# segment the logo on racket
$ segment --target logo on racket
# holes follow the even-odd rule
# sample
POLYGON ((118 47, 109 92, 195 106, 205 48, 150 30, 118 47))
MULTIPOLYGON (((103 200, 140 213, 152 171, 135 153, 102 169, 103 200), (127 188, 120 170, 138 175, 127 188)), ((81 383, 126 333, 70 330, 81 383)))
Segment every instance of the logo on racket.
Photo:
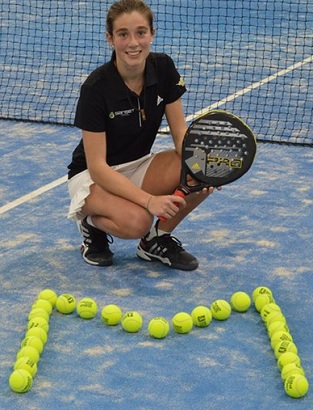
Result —
POLYGON ((218 166, 223 165, 225 165, 232 169, 238 169, 242 168, 243 162, 243 160, 239 158, 232 158, 217 156, 209 156, 208 154, 207 158, 207 162, 208 166, 212 167, 216 165, 218 166))

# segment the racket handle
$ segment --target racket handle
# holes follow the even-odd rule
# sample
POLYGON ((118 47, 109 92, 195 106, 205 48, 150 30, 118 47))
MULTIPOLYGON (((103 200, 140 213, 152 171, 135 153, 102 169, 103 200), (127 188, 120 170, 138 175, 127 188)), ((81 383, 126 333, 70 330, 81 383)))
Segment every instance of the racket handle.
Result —
MULTIPOLYGON (((173 195, 175 196, 179 196, 180 197, 185 198, 185 194, 179 189, 176 189, 176 190, 173 195)), ((160 218, 159 216, 159 220, 163 222, 166 222, 167 220, 166 218, 161 216, 160 218)), ((176 201, 175 204, 176 206, 180 206, 179 205, 176 201)))

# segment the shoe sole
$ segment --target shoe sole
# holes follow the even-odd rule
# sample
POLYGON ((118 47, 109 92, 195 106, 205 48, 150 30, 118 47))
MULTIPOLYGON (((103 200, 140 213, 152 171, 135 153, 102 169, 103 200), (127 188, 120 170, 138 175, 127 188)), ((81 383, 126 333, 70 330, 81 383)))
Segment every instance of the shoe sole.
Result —
POLYGON ((113 263, 113 258, 110 260, 109 260, 106 262, 101 263, 94 261, 91 260, 86 257, 85 254, 86 253, 88 249, 86 246, 82 245, 81 246, 81 252, 83 260, 88 264, 94 266, 111 266, 113 263))
POLYGON ((198 263, 191 267, 187 267, 186 265, 174 264, 170 264, 172 263, 168 260, 170 259, 159 257, 161 256, 154 255, 144 251, 141 247, 137 247, 137 254, 136 252, 137 257, 143 260, 150 262, 160 262, 165 265, 173 269, 183 270, 186 271, 190 271, 194 270, 198 267, 198 263))

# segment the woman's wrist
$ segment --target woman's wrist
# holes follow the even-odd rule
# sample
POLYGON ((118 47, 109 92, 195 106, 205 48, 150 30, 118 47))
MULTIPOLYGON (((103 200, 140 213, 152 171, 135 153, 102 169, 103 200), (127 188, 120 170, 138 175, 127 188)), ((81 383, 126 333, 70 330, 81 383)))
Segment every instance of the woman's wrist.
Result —
POLYGON ((150 213, 151 213, 149 209, 149 206, 151 201, 153 197, 153 195, 150 195, 150 196, 147 202, 146 206, 146 210, 150 213))

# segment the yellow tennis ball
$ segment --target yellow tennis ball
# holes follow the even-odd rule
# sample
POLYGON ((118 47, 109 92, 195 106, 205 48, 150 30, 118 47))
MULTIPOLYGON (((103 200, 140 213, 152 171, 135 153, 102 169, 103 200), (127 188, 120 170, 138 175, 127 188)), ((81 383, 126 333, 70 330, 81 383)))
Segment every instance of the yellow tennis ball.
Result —
POLYGON ((28 330, 34 327, 39 327, 43 328, 48 334, 49 329, 49 325, 45 318, 40 317, 36 317, 31 319, 30 319, 28 323, 28 330))
POLYGON ((12 372, 9 378, 9 385, 10 387, 14 392, 23 393, 27 392, 31 389, 33 380, 31 375, 27 370, 23 369, 17 369, 12 372))
POLYGON ((28 316, 28 320, 30 320, 37 317, 43 317, 48 323, 50 318, 49 315, 46 310, 45 310, 41 308, 33 308, 30 312, 28 316))
POLYGON ((297 354, 298 352, 297 346, 292 342, 290 341, 286 341, 286 340, 278 343, 275 347, 274 353, 275 353, 276 358, 279 358, 283 353, 290 352, 297 354))
POLYGON ((14 365, 14 370, 23 369, 28 371, 31 375, 33 378, 37 373, 37 366, 36 362, 35 362, 28 357, 27 356, 23 356, 16 361, 14 365))
POLYGON ((212 319, 212 315, 211 311, 208 307, 200 305, 194 308, 191 313, 192 321, 193 319, 193 324, 198 327, 206 327, 211 323, 212 319))
POLYGON ((142 328, 143 322, 142 316, 137 312, 135 311, 129 311, 124 314, 122 320, 122 328, 127 332, 131 333, 135 333, 139 331, 142 328))
POLYGON ((40 358, 40 355, 37 349, 36 349, 32 346, 23 346, 18 352, 16 356, 16 358, 17 360, 21 358, 22 357, 28 357, 33 361, 36 363, 38 363, 40 358))
POLYGON ((273 337, 276 332, 282 331, 287 332, 289 333, 289 329, 287 324, 285 322, 279 321, 274 321, 274 322, 270 324, 267 328, 268 330, 268 334, 270 339, 273 337))
POLYGON ((78 302, 77 305, 77 312, 80 317, 85 319, 89 319, 94 318, 97 313, 98 309, 97 304, 92 298, 84 298, 78 302))
POLYGON ((286 323, 286 319, 282 312, 272 312, 268 314, 265 319, 265 324, 267 327, 268 328, 272 323, 277 322, 281 322, 286 323))
POLYGON ((264 320, 262 321, 266 321, 267 316, 271 313, 274 312, 278 313, 282 313, 281 310, 280 306, 275 303, 270 303, 263 306, 260 312, 261 318, 264 320))
POLYGON ((289 363, 282 368, 281 372, 281 376, 283 380, 285 380, 290 376, 294 374, 306 375, 305 374, 303 368, 295 363, 289 363))
POLYGON ((110 304, 105 306, 104 306, 101 312, 101 315, 102 319, 106 325, 110 326, 114 326, 121 322, 122 315, 122 311, 118 305, 114 304, 110 304))
POLYGON ((309 387, 309 385, 308 381, 304 375, 298 374, 294 374, 292 375, 287 377, 284 384, 285 391, 290 397, 295 398, 300 398, 304 396, 305 396, 308 391, 309 387))
POLYGON ((65 314, 69 314, 73 312, 75 310, 76 306, 76 300, 74 296, 70 294, 60 294, 62 295, 58 296, 56 303, 56 308, 60 313, 65 314))
POLYGON ((28 336, 24 338, 21 343, 21 348, 27 346, 31 346, 33 347, 41 354, 43 350, 43 344, 40 338, 39 338, 35 336, 28 336))
POLYGON ((254 302, 255 310, 256 308, 257 312, 260 312, 264 306, 270 303, 275 303, 275 302, 272 296, 268 294, 262 294, 257 296, 254 302))
POLYGON ((158 317, 151 319, 148 326, 148 332, 150 336, 158 339, 162 339, 166 337, 168 335, 169 331, 169 324, 167 320, 165 318, 161 317, 158 317))
POLYGON ((228 319, 231 313, 231 307, 229 303, 225 300, 221 299, 217 299, 219 300, 216 300, 212 303, 210 308, 213 318, 219 320, 224 320, 228 319))
POLYGON ((178 312, 173 316, 172 320, 172 324, 175 331, 180 334, 186 334, 190 332, 192 330, 193 326, 193 320, 191 316, 191 315, 186 312, 178 312))
POLYGON ((43 309, 49 314, 47 315, 51 315, 53 308, 52 304, 48 301, 50 300, 43 299, 39 299, 35 301, 32 306, 32 309, 38 308, 43 309))
POLYGON ((271 289, 265 286, 259 286, 253 290, 252 297, 252 298, 255 303, 256 298, 261 295, 267 294, 268 295, 273 296, 271 289))
POLYGON ((284 340, 293 342, 293 339, 292 335, 288 332, 283 331, 279 331, 275 333, 271 339, 271 346, 273 350, 275 349, 276 345, 280 342, 284 340))
POLYGON ((44 346, 46 343, 48 338, 47 333, 43 328, 39 327, 33 327, 27 331, 25 335, 25 337, 34 336, 39 337, 43 344, 44 346))
POLYGON ((290 352, 286 352, 282 354, 279 357, 277 361, 277 365, 280 371, 281 370, 282 370, 284 366, 290 363, 294 363, 300 366, 301 364, 300 358, 299 357, 296 353, 290 352))
POLYGON ((55 291, 51 289, 43 289, 38 295, 37 299, 44 299, 50 302, 50 303, 53 308, 56 304, 57 298, 58 297, 55 291))
POLYGON ((240 291, 234 293, 231 297, 230 302, 231 306, 235 311, 240 312, 245 312, 250 308, 251 302, 250 296, 247 293, 240 291))

